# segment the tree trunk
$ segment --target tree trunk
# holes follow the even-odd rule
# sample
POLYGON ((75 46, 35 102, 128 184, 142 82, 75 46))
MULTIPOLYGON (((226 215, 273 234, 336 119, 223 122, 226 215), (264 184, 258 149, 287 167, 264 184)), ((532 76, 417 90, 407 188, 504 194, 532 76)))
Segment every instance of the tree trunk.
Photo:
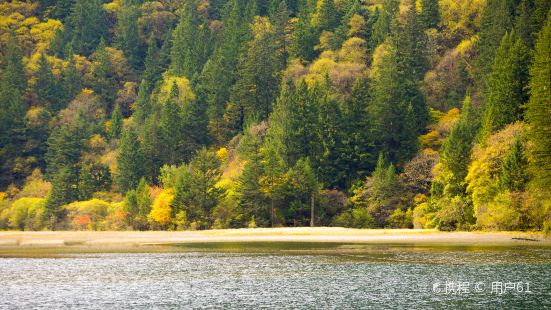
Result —
POLYGON ((311 213, 310 226, 313 227, 315 226, 314 219, 314 194, 312 194, 311 197, 311 213))

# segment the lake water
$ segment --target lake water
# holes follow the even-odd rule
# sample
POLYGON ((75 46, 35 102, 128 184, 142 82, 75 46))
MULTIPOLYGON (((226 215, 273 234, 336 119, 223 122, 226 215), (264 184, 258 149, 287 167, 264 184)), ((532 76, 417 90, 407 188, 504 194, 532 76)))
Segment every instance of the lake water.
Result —
POLYGON ((328 244, 223 244, 181 245, 163 253, 105 253, 65 254, 59 257, 49 255, 38 258, 0 258, 0 309, 67 309, 72 308, 95 309, 197 309, 206 308, 225 309, 230 308, 249 309, 274 308, 297 309, 536 309, 551 308, 551 247, 495 247, 364 245, 328 244))

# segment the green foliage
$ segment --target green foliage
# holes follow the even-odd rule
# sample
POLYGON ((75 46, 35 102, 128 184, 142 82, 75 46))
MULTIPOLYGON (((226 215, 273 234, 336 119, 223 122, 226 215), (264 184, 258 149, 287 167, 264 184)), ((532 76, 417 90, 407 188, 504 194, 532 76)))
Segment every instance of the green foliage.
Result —
POLYGON ((529 84, 530 98, 526 106, 526 118, 530 126, 530 136, 533 142, 531 153, 533 158, 532 169, 535 177, 534 181, 541 190, 543 195, 548 197, 549 191, 545 189, 551 188, 551 120, 548 113, 551 109, 551 87, 548 86, 551 79, 551 60, 549 56, 551 49, 551 15, 548 15, 547 21, 545 26, 540 33, 536 45, 534 60, 530 70, 530 80, 529 84))
POLYGON ((117 104, 111 115, 110 131, 109 133, 112 139, 118 139, 120 136, 122 132, 123 126, 123 117, 120 108, 121 107, 117 104))
POLYGON ((440 12, 438 0, 421 0, 421 8, 420 19, 423 24, 426 28, 437 28, 440 21, 440 12))
POLYGON ((185 212, 189 223, 197 228, 207 228, 211 226, 210 217, 211 212, 225 193, 222 189, 218 188, 217 184, 221 177, 220 162, 214 153, 202 148, 196 153, 191 161, 182 174, 176 186, 174 198, 171 204, 173 217, 185 210, 185 212))
POLYGON ((13 202, 9 210, 9 225, 12 229, 25 230, 40 230, 43 226, 43 215, 45 211, 44 204, 45 200, 42 198, 32 198, 24 197, 26 198, 21 198, 13 202))
POLYGON ((485 111, 481 136, 485 137, 506 125, 522 118, 522 107, 527 99, 527 94, 525 89, 528 81, 528 65, 530 60, 528 51, 520 39, 517 39, 515 34, 512 32, 504 35, 499 48, 496 53, 492 70, 489 76, 487 88, 487 93, 485 97, 485 111))
POLYGON ((138 32, 138 19, 140 16, 139 6, 131 0, 123 0, 121 6, 117 12, 117 23, 115 33, 115 42, 117 47, 123 51, 129 62, 135 69, 140 69, 142 68, 145 55, 145 44, 138 32))
POLYGON ((137 133, 133 127, 129 127, 123 134, 120 143, 120 151, 117 158, 118 168, 118 172, 115 180, 120 192, 124 193, 131 189, 135 188, 140 180, 145 175, 144 168, 144 156, 137 133))
POLYGON ((101 39, 107 40, 108 38, 107 20, 104 11, 102 7, 103 1, 99 0, 76 0, 73 5, 69 16, 66 30, 70 39, 68 43, 77 54, 88 56, 95 50, 101 39))

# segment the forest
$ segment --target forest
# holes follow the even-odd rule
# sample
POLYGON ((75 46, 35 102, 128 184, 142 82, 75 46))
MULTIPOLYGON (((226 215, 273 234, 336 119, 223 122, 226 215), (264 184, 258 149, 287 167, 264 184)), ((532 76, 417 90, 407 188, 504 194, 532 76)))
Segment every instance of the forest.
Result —
POLYGON ((433 228, 444 230, 550 230, 551 221, 551 0, 540 0, 43 0, 0 2, 0 230, 186 230, 251 227, 311 226, 339 226, 359 228, 433 228))

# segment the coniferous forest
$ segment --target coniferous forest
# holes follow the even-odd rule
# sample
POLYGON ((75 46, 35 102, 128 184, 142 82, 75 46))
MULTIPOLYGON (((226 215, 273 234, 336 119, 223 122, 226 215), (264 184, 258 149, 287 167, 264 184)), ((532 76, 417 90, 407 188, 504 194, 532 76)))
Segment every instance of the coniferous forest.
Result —
POLYGON ((35 1, 1 1, 0 10, 0 229, 31 230, 102 230, 195 229, 294 226, 340 226, 360 228, 437 228, 443 230, 551 230, 551 0, 304 0, 39 0, 35 1))

